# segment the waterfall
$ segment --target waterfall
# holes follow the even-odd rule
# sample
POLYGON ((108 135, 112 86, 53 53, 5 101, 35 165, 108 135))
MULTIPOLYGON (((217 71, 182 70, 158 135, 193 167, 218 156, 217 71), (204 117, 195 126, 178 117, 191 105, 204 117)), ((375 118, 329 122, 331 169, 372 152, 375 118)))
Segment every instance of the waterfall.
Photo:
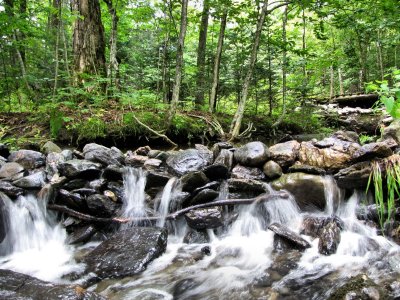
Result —
POLYGON ((344 192, 338 187, 336 182, 333 176, 325 176, 323 181, 324 187, 324 191, 326 202, 325 213, 328 215, 333 215, 335 211, 338 207, 343 201, 344 196, 344 192))
MULTIPOLYGON (((132 168, 126 168, 123 178, 124 188, 124 196, 122 210, 122 217, 129 219, 133 219, 137 218, 144 219, 147 217, 147 206, 145 200, 146 172, 139 168, 132 168)), ((138 225, 139 221, 133 221, 126 226, 138 225)))
POLYGON ((21 196, 14 202, 6 197, 2 197, 7 215, 7 234, 5 239, 0 245, 0 253, 7 255, 0 258, 0 268, 7 269, 31 275, 44 280, 58 281, 62 275, 82 268, 74 262, 72 256, 73 255, 72 248, 65 244, 66 236, 66 232, 61 226, 57 224, 54 217, 46 211, 46 197, 38 198, 31 194, 26 196, 21 196))
POLYGON ((171 177, 165 186, 163 190, 158 210, 158 215, 159 213, 160 218, 157 222, 157 226, 162 227, 164 227, 165 221, 165 219, 169 212, 169 208, 171 199, 172 199, 173 191, 177 178, 175 177, 171 177))

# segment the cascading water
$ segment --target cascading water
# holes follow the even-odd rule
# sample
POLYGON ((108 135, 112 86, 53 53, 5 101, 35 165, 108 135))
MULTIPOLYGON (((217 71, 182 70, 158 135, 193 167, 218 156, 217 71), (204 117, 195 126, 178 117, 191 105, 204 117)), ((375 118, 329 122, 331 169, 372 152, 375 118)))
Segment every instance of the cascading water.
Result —
POLYGON ((160 218, 157 222, 157 226, 162 227, 164 227, 165 221, 165 219, 169 212, 170 202, 174 191, 173 189, 176 183, 177 179, 176 177, 172 177, 167 183, 164 188, 162 194, 160 202, 158 209, 158 213, 160 218))
POLYGON ((6 197, 2 197, 7 213, 7 232, 5 240, 0 245, 0 252, 6 255, 0 258, 0 268, 7 269, 31 275, 43 280, 60 281, 62 275, 75 271, 81 270, 83 266, 76 264, 73 260, 73 249, 65 245, 66 235, 65 229, 58 225, 52 215, 46 212, 46 196, 44 199, 38 198, 33 195, 26 196, 21 196, 14 202, 6 197))
MULTIPOLYGON (((275 253, 273 247, 274 233, 266 228, 271 223, 278 222, 288 227, 295 232, 300 233, 303 216, 293 198, 283 198, 277 197, 273 200, 248 206, 238 206, 235 210, 238 215, 237 219, 226 229, 215 235, 215 231, 209 230, 210 240, 207 246, 211 249, 211 255, 201 255, 204 244, 183 244, 180 239, 170 238, 166 253, 152 263, 142 275, 134 280, 121 283, 98 286, 96 290, 113 299, 140 299, 147 296, 159 299, 267 299, 274 297, 285 299, 297 299, 301 297, 308 299, 326 299, 338 284, 342 284, 349 276, 364 272, 372 278, 378 278, 382 273, 379 268, 385 254, 392 258, 391 266, 399 275, 400 271, 399 248, 383 237, 377 235, 375 230, 356 218, 355 211, 362 194, 357 192, 345 202, 343 194, 337 187, 333 179, 328 176, 326 183, 327 202, 325 211, 307 212, 306 216, 327 217, 335 215, 342 219, 344 224, 341 241, 335 255, 326 256, 318 253, 318 239, 302 236, 311 243, 311 247, 304 252, 275 253), (279 263, 285 272, 279 273, 279 263), (287 271, 288 265, 293 266, 287 271)), ((222 197, 226 198, 227 190, 222 190, 226 194, 222 197)))
MULTIPOLYGON (((146 173, 142 168, 135 168, 127 167, 123 176, 124 188, 124 197, 122 209, 122 217, 129 219, 144 219, 148 216, 147 211, 148 209, 145 200, 146 173)), ((123 227, 136 225, 141 222, 133 221, 121 227, 123 227)))

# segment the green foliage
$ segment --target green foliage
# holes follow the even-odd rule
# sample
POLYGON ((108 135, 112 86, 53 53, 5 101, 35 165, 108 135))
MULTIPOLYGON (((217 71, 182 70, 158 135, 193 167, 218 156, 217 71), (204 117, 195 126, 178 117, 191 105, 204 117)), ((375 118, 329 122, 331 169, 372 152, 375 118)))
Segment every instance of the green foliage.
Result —
POLYGON ((400 70, 395 69, 397 70, 393 70, 392 74, 386 77, 391 76, 392 84, 390 85, 388 80, 380 81, 376 81, 376 83, 369 83, 367 86, 367 91, 373 91, 378 93, 380 98, 376 106, 384 106, 388 114, 390 114, 393 118, 398 119, 400 118, 400 70))
POLYGON ((56 138, 63 125, 64 121, 62 112, 58 110, 55 110, 51 112, 50 117, 50 135, 52 138, 56 138))
POLYGON ((359 138, 361 145, 362 145, 373 142, 375 141, 375 137, 373 136, 366 135, 364 134, 360 134, 359 138))
POLYGON ((372 162, 372 171, 369 178, 366 191, 368 191, 372 182, 374 189, 375 197, 375 201, 378 211, 378 215, 381 228, 383 229, 385 224, 393 218, 395 217, 395 201, 400 195, 400 156, 396 154, 379 162, 372 162), (385 171, 385 175, 383 175, 383 170, 385 171))

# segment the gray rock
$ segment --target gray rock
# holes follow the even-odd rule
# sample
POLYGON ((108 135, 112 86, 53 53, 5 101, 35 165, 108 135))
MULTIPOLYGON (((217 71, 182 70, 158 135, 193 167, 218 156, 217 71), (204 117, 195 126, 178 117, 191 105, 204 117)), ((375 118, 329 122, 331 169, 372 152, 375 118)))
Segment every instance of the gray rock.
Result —
POLYGON ((199 204, 211 202, 216 199, 219 195, 219 192, 216 191, 211 189, 203 189, 193 197, 194 198, 190 200, 190 206, 199 204))
POLYGON ((80 188, 78 189, 72 190, 71 193, 73 193, 81 195, 82 197, 86 197, 97 193, 98 192, 94 189, 90 188, 80 188))
POLYGON ((9 180, 13 178, 14 176, 18 174, 22 174, 24 171, 25 170, 23 166, 18 163, 14 162, 10 162, 5 164, 0 168, 0 178, 9 179, 9 180))
POLYGON ((232 168, 233 164, 233 156, 234 156, 232 151, 224 149, 221 150, 221 151, 214 161, 214 164, 219 165, 217 164, 221 164, 225 166, 228 170, 229 172, 232 168))
POLYGON ((210 207, 212 208, 197 209, 189 212, 185 214, 185 218, 188 225, 190 227, 197 230, 208 229, 218 228, 224 224, 223 222, 222 209, 221 207, 210 207))
POLYGON ((87 207, 86 202, 82 196, 80 194, 76 193, 72 193, 64 189, 59 189, 57 197, 56 202, 60 204, 66 205, 66 206, 79 211, 83 211, 87 210, 87 207))
POLYGON ((0 143, 0 156, 4 157, 8 157, 10 154, 10 152, 8 146, 4 144, 0 143))
MULTIPOLYGON (((0 192, 0 245, 6 237, 8 230, 8 216, 7 205, 6 203, 11 201, 8 197, 8 196, 3 193, 0 192)), ((3 253, 2 254, 0 250, 0 255, 4 254, 3 253)), ((1 251, 1 246, 0 249, 1 251)))
POLYGON ((193 192, 195 189, 205 185, 205 184, 209 182, 208 178, 207 177, 203 172, 199 171, 195 172, 190 172, 181 177, 180 181, 182 187, 182 191, 187 192, 193 192))
POLYGON ((67 242, 72 245, 75 244, 84 243, 90 240, 91 237, 97 232, 96 228, 92 225, 86 225, 86 226, 79 228, 71 233, 68 237, 67 242))
POLYGON ((281 224, 277 223, 274 223, 270 225, 269 224, 268 228, 281 238, 283 238, 293 244, 293 247, 298 249, 303 250, 307 248, 310 248, 311 246, 308 242, 299 235, 281 224))
POLYGON ((101 172, 101 164, 97 163, 87 160, 83 160, 73 159, 60 164, 59 167, 60 174, 69 178, 80 177, 87 179, 92 178, 92 179, 100 177, 101 172))
POLYGON ((139 167, 143 166, 145 162, 149 159, 147 156, 138 155, 132 152, 133 151, 129 151, 126 153, 125 160, 125 164, 135 167, 139 167))
POLYGON ((284 143, 279 143, 269 147, 270 157, 270 159, 276 162, 282 167, 287 167, 291 165, 297 160, 299 152, 300 147, 300 143, 294 140, 293 141, 289 141, 284 143))
POLYGON ((382 139, 385 139, 392 138, 398 143, 400 143, 400 120, 394 120, 390 125, 384 128, 382 135, 382 139))
POLYGON ((291 173, 282 175, 279 179, 272 182, 272 187, 277 190, 286 190, 293 194, 297 203, 301 209, 306 210, 313 210, 316 208, 322 210, 325 208, 326 201, 325 197, 324 182, 324 178, 320 176, 302 173, 291 173))
POLYGON ((147 155, 150 159, 154 159, 163 151, 157 150, 150 150, 147 155))
POLYGON ((219 164, 215 163, 211 165, 204 168, 203 171, 207 178, 211 180, 218 180, 225 179, 229 178, 229 169, 223 164, 219 164))
POLYGON ((316 175, 326 175, 326 171, 324 169, 313 166, 301 164, 302 163, 297 163, 290 167, 289 166, 288 172, 291 173, 301 172, 304 173, 316 175))
POLYGON ((106 179, 106 180, 115 181, 123 180, 124 168, 119 165, 108 165, 103 171, 102 177, 106 179))
POLYGON ((11 184, 10 182, 4 181, 0 181, 0 191, 4 193, 8 196, 14 199, 18 197, 19 196, 24 194, 24 190, 11 184))
POLYGON ((199 171, 205 167, 210 163, 199 150, 191 149, 181 151, 169 157, 166 162, 170 170, 177 175, 183 175, 192 171, 199 171))
POLYGON ((115 165, 120 165, 124 163, 125 158, 122 152, 116 147, 108 148, 104 146, 93 143, 91 143, 84 146, 83 151, 84 156, 86 160, 88 160, 101 163, 101 164, 106 165, 112 164, 115 165))
POLYGON ((147 175, 146 186, 146 190, 151 188, 156 187, 165 186, 165 185, 169 180, 172 176, 168 174, 154 171, 149 171, 147 175))
POLYGON ((200 144, 195 144, 195 148, 199 153, 200 156, 206 161, 207 165, 212 164, 214 159, 213 152, 210 150, 209 150, 207 146, 200 144))
POLYGON ((38 189, 43 187, 46 181, 46 175, 44 171, 41 171, 34 173, 31 175, 15 180, 13 183, 15 186, 26 189, 38 189))
POLYGON ((166 251, 168 232, 164 229, 148 227, 135 227, 118 232, 109 239, 103 242, 86 256, 85 260, 88 272, 93 272, 97 275, 99 279, 125 277, 134 275, 143 272, 149 263, 166 251))
POLYGON ((65 157, 60 153, 52 152, 48 154, 46 158, 46 171, 49 177, 51 178, 54 174, 58 173, 58 168, 60 164, 66 161, 65 157))
POLYGON ((31 150, 17 150, 19 151, 12 152, 8 158, 9 162, 16 162, 23 166, 24 168, 29 169, 33 169, 38 168, 45 165, 45 161, 46 159, 45 155, 39 152, 31 150))
POLYGON ((144 163, 144 167, 149 170, 152 169, 156 169, 160 167, 162 163, 162 160, 153 158, 151 160, 151 158, 145 161, 147 162, 144 163))
POLYGON ((319 242, 318 247, 319 253, 323 254, 324 255, 330 255, 336 253, 339 244, 341 240, 341 234, 340 229, 338 225, 334 220, 330 220, 329 222, 326 222, 320 231, 319 236, 319 242))
POLYGON ((318 237, 322 234, 322 229, 331 222, 334 222, 339 229, 343 229, 344 227, 344 223, 339 217, 335 216, 327 217, 306 216, 303 218, 302 227, 300 233, 303 234, 310 236, 314 238, 318 237))
POLYGON ((368 183, 369 178, 372 171, 370 162, 366 161, 367 162, 363 162, 357 163, 347 168, 341 170, 333 176, 336 180, 339 187, 345 189, 365 189, 368 183))
MULTIPOLYGON (((232 149, 233 147, 233 145, 231 143, 227 142, 218 142, 213 145, 212 150, 214 158, 217 158, 221 152, 223 150, 232 149)), ((231 152, 230 150, 229 152, 231 152)))
POLYGON ((88 208, 91 213, 92 214, 99 217, 109 217, 113 216, 113 215, 119 206, 107 196, 98 194, 95 194, 90 196, 86 199, 86 203, 88 208))
POLYGON ((218 190, 218 189, 220 186, 220 182, 216 181, 211 181, 213 182, 210 182, 205 185, 194 190, 192 194, 195 195, 199 193, 201 191, 205 189, 207 189, 218 190))
POLYGON ((74 152, 72 150, 66 149, 61 152, 61 153, 63 156, 65 160, 65 161, 70 160, 72 160, 74 157, 74 152))
POLYGON ((208 235, 206 231, 205 230, 197 231, 199 230, 190 229, 186 234, 183 240, 183 243, 192 244, 202 244, 209 243, 210 240, 208 235))
POLYGON ((231 177, 233 178, 240 179, 246 179, 261 180, 265 180, 266 176, 261 169, 257 168, 252 168, 239 165, 237 165, 233 168, 231 177))
POLYGON ((279 178, 282 174, 282 169, 279 164, 272 160, 271 160, 267 162, 266 162, 263 167, 263 172, 266 176, 267 178, 272 180, 273 179, 279 178))
POLYGON ((268 148, 264 143, 255 141, 257 142, 250 142, 239 148, 234 152, 234 158, 240 165, 252 167, 262 166, 265 162, 269 159, 270 155, 268 148))
POLYGON ((107 183, 107 181, 105 179, 101 178, 102 179, 97 179, 90 182, 89 183, 89 188, 91 188, 97 191, 101 191, 102 190, 106 187, 107 183))
POLYGON ((244 179, 227 179, 229 191, 231 193, 238 193, 242 196, 241 197, 245 198, 249 197, 249 198, 257 196, 268 191, 269 187, 267 183, 254 180, 244 179))
POLYGON ((6 295, 8 296, 1 299, 27 300, 52 300, 57 299, 80 300, 84 299, 99 300, 105 300, 106 298, 93 292, 89 292, 77 285, 59 285, 52 283, 43 281, 27 275, 11 271, 12 270, 0 270, 0 295, 6 295))
POLYGON ((83 188, 86 186, 87 182, 85 179, 80 178, 77 178, 69 180, 65 183, 64 182, 63 188, 70 191, 73 190, 83 188))
POLYGON ((46 155, 52 153, 61 153, 62 151, 62 149, 57 145, 53 142, 52 141, 48 141, 42 146, 41 151, 43 151, 46 155))
POLYGON ((388 147, 386 143, 382 142, 378 142, 376 143, 372 143, 364 145, 358 150, 354 153, 353 158, 354 161, 363 161, 370 160, 374 158, 384 158, 392 155, 393 151, 388 147))
POLYGON ((338 131, 333 134, 332 133, 332 137, 336 138, 340 140, 355 143, 359 143, 359 137, 357 133, 353 131, 340 131, 342 130, 338 131))

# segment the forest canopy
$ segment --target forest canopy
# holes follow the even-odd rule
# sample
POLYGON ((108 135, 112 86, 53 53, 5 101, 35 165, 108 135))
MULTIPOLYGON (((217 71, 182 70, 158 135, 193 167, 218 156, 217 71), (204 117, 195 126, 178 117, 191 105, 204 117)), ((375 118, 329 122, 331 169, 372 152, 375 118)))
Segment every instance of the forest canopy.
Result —
MULTIPOLYGON (((196 111, 200 122, 206 121, 229 137, 237 138, 246 127, 242 120, 247 116, 260 117, 273 128, 297 111, 307 112, 313 102, 348 94, 363 93, 368 82, 390 80, 389 74, 398 67, 400 6, 398 0, 333 0, 323 1, 301 0, 284 1, 222 0, 142 0, 138 1, 122 0, 2 0, 0 7, 0 111, 5 112, 44 112, 49 115, 51 135, 56 136, 60 128, 71 123, 73 117, 67 114, 68 109, 80 113, 92 113, 82 130, 101 132, 106 112, 113 108, 122 112, 121 122, 139 122, 160 134, 186 126, 178 112, 196 111), (227 124, 213 123, 212 116, 224 115, 227 124)), ((313 125, 313 115, 309 112, 308 123, 313 125)))

